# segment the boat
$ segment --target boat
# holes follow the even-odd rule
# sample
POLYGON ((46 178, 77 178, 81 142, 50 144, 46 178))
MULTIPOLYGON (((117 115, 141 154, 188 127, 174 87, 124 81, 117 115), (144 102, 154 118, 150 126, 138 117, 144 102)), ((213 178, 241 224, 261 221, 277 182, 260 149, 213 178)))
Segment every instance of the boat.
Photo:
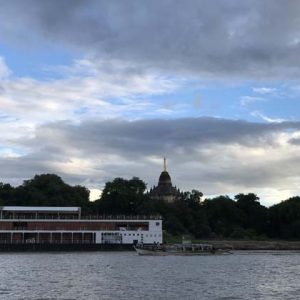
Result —
POLYGON ((212 244, 170 244, 162 245, 158 244, 148 245, 138 244, 134 246, 134 248, 138 255, 145 255, 160 256, 175 255, 188 256, 201 255, 205 256, 206 255, 214 255, 233 254, 228 250, 218 249, 214 248, 212 244))

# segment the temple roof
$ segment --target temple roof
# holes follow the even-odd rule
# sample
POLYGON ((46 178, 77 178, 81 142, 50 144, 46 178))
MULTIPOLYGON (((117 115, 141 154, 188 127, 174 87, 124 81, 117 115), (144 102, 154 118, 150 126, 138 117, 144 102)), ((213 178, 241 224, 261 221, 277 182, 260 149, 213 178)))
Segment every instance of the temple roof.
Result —
POLYGON ((150 196, 170 196, 168 195, 178 196, 180 194, 178 190, 174 187, 171 185, 160 185, 158 186, 153 188, 150 192, 150 196))
POLYGON ((166 171, 162 171, 160 175, 158 185, 160 185, 171 184, 172 186, 171 178, 168 172, 166 171))
POLYGON ((164 169, 161 173, 159 177, 158 185, 152 189, 151 188, 150 195, 150 196, 155 197, 159 196, 160 197, 173 195, 174 197, 179 195, 179 190, 175 187, 173 187, 170 175, 169 174, 166 169, 166 160, 164 157, 164 169))

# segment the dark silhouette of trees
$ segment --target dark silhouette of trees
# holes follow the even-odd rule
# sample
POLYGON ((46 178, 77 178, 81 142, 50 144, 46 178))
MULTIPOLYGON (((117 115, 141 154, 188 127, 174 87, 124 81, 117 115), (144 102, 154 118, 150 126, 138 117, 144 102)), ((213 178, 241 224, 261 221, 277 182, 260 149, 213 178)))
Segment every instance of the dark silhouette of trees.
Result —
POLYGON ((4 184, 0 184, 0 200, 2 205, 46 206, 80 206, 84 208, 90 206, 89 197, 89 190, 81 186, 71 186, 63 182, 63 181, 59 176, 52 174, 44 174, 40 175, 36 175, 33 179, 23 181, 23 184, 13 189, 10 185, 4 184))
POLYGON ((208 224, 211 229, 212 233, 217 237, 230 237, 235 230, 240 227, 242 220, 242 214, 239 208, 237 207, 236 202, 231 199, 227 196, 219 196, 210 200, 208 199, 203 202, 203 204, 208 221, 208 224))
POLYGON ((239 194, 235 196, 236 203, 237 207, 241 210, 242 214, 242 220, 241 225, 244 230, 249 230, 247 231, 255 236, 263 235, 266 234, 268 227, 268 209, 260 204, 259 198, 256 194, 251 193, 247 194, 239 194))
POLYGON ((0 183, 0 205, 6 205, 6 203, 11 203, 13 199, 14 188, 9 184, 5 184, 1 182, 0 183))
POLYGON ((290 198, 289 199, 278 204, 274 205, 269 208, 270 222, 270 229, 269 229, 271 237, 277 237, 285 239, 289 239, 293 238, 300 239, 300 197, 298 196, 290 198))
POLYGON ((107 182, 104 188, 100 199, 95 202, 98 213, 113 214, 118 214, 133 215, 138 213, 143 201, 144 201, 145 195, 146 185, 143 181, 136 177, 131 178, 133 179, 128 180, 120 178, 116 178, 111 182, 107 182))
POLYGON ((182 192, 180 197, 172 203, 150 199, 146 190, 146 183, 137 177, 130 179, 117 178, 106 183, 100 198, 94 202, 89 202, 89 190, 82 186, 71 186, 63 182, 61 178, 54 174, 37 175, 32 179, 24 181, 22 185, 14 187, 9 184, 0 183, 0 205, 49 206, 81 206, 83 214, 118 215, 161 215, 163 219, 163 227, 169 234, 176 235, 188 234, 198 238, 266 239, 267 238, 300 239, 300 197, 294 197, 267 208, 260 204, 258 195, 252 193, 246 194, 239 193, 232 199, 228 196, 219 196, 212 199, 203 199, 203 194, 197 190, 182 192))

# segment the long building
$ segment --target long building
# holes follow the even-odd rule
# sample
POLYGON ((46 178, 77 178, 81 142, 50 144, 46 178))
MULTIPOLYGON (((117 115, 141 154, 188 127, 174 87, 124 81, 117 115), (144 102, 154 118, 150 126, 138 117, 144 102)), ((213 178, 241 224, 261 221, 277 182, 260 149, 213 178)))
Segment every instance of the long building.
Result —
POLYGON ((137 243, 151 244, 156 243, 162 243, 162 221, 160 216, 145 217, 107 216, 81 216, 81 207, 38 207, 16 206, 4 206, 0 208, 0 245, 28 245, 32 244, 41 245, 130 245, 137 243))

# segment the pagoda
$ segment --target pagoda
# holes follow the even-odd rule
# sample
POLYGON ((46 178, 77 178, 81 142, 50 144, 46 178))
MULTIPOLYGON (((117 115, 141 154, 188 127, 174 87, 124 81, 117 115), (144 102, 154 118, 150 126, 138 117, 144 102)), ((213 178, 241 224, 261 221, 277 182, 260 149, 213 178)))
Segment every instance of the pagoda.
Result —
POLYGON ((160 175, 159 178, 158 185, 153 187, 154 188, 150 189, 149 195, 151 199, 156 200, 162 200, 170 203, 173 202, 180 197, 180 190, 176 188, 177 187, 172 185, 171 177, 167 171, 167 166, 166 159, 164 156, 164 165, 163 170, 160 175))

